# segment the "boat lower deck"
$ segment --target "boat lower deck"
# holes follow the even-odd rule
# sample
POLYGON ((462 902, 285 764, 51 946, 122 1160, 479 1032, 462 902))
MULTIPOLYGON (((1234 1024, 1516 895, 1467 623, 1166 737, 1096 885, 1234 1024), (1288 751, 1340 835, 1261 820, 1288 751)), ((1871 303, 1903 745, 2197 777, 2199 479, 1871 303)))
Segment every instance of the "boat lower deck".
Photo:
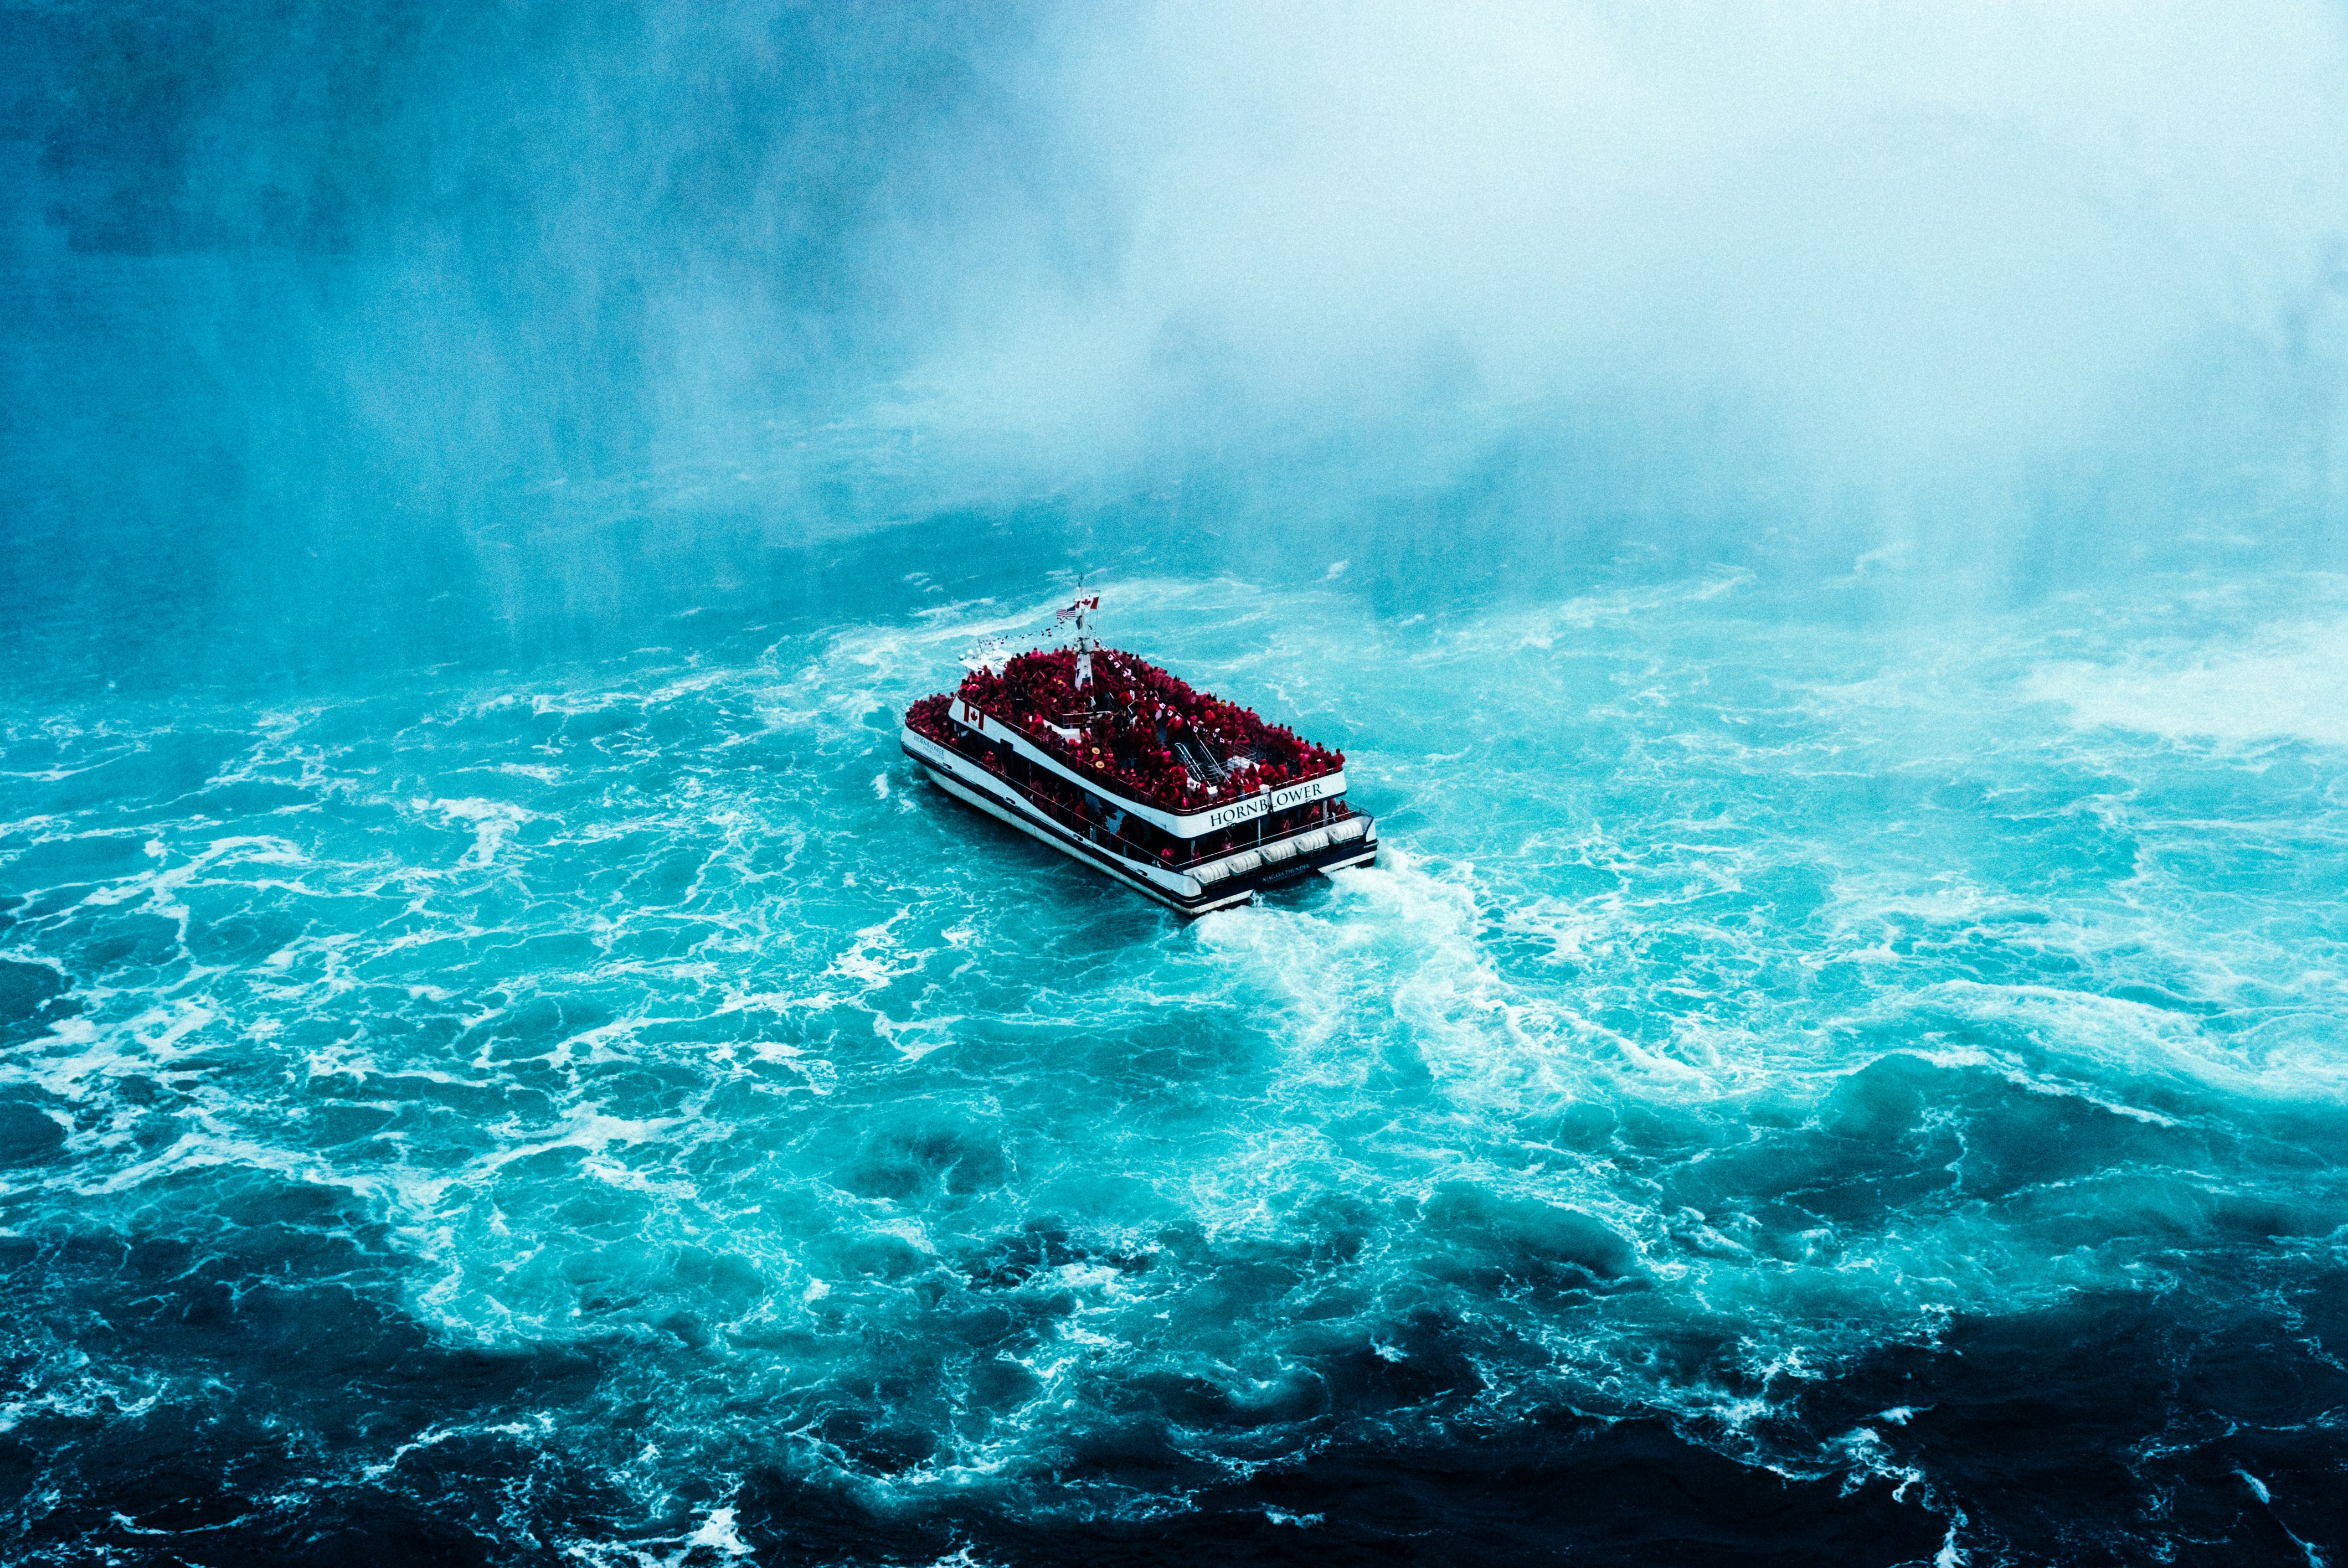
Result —
POLYGON ((1180 913, 1190 917, 1248 902, 1259 890, 1292 882, 1314 872, 1323 873, 1375 863, 1376 849, 1375 824, 1364 815, 1359 836, 1331 842, 1325 833, 1314 849, 1296 848, 1279 857, 1251 851, 1227 858, 1223 874, 1205 883, 1188 867, 1178 871, 1135 861, 1107 849, 1035 810, 1010 785, 971 761, 908 730, 902 749, 942 790, 1180 913), (1246 865, 1246 870, 1229 869, 1232 864, 1246 865))

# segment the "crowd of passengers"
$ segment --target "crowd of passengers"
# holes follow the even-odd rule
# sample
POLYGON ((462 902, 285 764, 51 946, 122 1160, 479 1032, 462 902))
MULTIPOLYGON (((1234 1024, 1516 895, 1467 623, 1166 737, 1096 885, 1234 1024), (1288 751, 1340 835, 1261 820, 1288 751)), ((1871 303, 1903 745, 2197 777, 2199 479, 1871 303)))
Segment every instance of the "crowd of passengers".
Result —
POLYGON ((1108 780, 1119 793, 1173 813, 1192 813, 1251 794, 1259 787, 1276 788, 1342 770, 1344 755, 1304 740, 1284 726, 1270 724, 1244 707, 1194 690, 1178 678, 1132 655, 1105 649, 1093 655, 1091 691, 1080 692, 1076 683, 1077 654, 1064 649, 1031 651, 1009 660, 1001 671, 979 669, 965 678, 957 693, 970 704, 1014 724, 1055 754, 1108 780), (1055 725, 1081 731, 1074 741, 1056 733, 1055 725))
POLYGON ((917 702, 908 712, 908 722, 916 732, 973 758, 1011 784, 1060 823, 1106 845, 1171 867, 1223 856, 1240 848, 1352 815, 1343 800, 1313 803, 1192 840, 1181 839, 1049 773, 1028 766, 1009 749, 958 729, 947 721, 950 699, 941 694, 917 702))

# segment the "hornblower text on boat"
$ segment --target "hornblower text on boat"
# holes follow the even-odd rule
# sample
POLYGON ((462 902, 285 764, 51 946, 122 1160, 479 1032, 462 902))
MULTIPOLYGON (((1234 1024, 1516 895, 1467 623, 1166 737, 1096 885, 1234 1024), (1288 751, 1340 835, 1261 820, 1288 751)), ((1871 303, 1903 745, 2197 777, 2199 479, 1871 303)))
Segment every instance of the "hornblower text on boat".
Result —
POLYGON ((1375 821, 1347 804, 1344 757, 1225 699, 1202 692, 1134 654, 1100 645, 1090 631, 1097 594, 1058 612, 1076 633, 1070 645, 1010 656, 984 649, 963 659, 970 670, 955 692, 922 698, 905 714, 902 748, 946 792, 1189 916, 1243 902, 1266 886, 1375 860, 1375 821))

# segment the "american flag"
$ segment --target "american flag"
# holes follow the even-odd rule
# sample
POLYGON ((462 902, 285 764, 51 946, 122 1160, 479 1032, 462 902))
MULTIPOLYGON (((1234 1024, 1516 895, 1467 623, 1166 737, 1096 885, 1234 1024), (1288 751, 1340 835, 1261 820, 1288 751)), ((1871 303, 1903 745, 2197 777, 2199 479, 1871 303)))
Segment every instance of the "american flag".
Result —
POLYGON ((1055 622, 1071 620, 1086 610, 1097 610, 1099 602, 1098 596, 1094 596, 1088 599, 1080 599, 1068 607, 1058 611, 1055 622))

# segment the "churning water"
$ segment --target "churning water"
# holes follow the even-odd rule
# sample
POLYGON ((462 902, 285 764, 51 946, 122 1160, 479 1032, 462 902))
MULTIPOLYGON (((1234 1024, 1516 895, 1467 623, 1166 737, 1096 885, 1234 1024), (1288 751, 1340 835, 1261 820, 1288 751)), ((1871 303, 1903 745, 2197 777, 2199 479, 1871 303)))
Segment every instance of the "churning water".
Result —
POLYGON ((896 588, 895 613, 766 627, 672 617, 654 645, 593 661, 371 675, 268 702, 224 689, 58 699, 5 731, 5 1534, 15 1560, 720 1562, 1501 1555, 1605 1561, 2294 1561, 2342 1538, 2343 1265, 2348 828, 2337 713, 2297 695, 2333 678, 2348 601, 2319 583, 2289 605, 2174 582, 2157 603, 2064 602, 1942 631, 1872 631, 1734 572, 1468 614, 1384 612, 1330 589, 1272 594, 1230 579, 1138 578, 1111 588, 1116 638, 1345 748, 1386 845, 1380 866, 1189 925, 942 797, 900 757, 896 717, 977 633, 1033 627, 1045 601, 896 588))

